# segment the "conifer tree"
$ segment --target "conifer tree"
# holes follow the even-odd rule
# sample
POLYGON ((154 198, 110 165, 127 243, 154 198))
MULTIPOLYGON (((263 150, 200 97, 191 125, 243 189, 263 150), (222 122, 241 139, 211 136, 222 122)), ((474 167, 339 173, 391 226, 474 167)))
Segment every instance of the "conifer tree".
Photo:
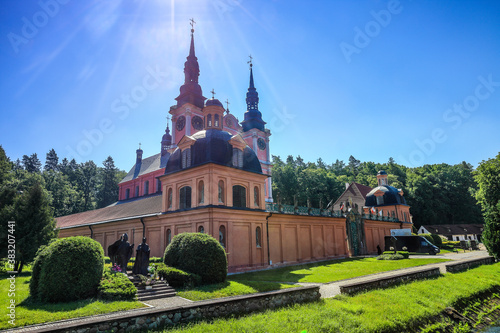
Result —
POLYGON ((51 170, 56 171, 58 170, 58 161, 59 159, 54 149, 51 149, 46 155, 46 159, 45 163, 44 170, 47 171, 51 170))

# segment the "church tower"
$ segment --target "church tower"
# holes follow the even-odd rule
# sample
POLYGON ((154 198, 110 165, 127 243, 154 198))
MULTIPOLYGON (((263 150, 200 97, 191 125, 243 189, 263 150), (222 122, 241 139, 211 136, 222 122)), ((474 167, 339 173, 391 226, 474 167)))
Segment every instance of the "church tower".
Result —
POLYGON ((198 83, 198 79, 200 74, 198 60, 195 54, 194 39, 194 27, 195 21, 191 18, 191 40, 189 54, 184 65, 185 82, 180 88, 180 94, 176 98, 177 104, 171 107, 169 112, 172 116, 172 146, 175 147, 184 135, 191 135, 204 128, 203 115, 202 110, 204 106, 205 97, 203 97, 201 87, 198 83))
MULTIPOLYGON (((263 121, 262 114, 259 110, 258 105, 259 100, 258 93, 254 84, 252 58, 250 55, 250 61, 248 62, 250 66, 250 79, 249 86, 246 97, 247 110, 244 115, 244 119, 241 123, 242 127, 242 131, 241 135, 245 141, 256 153, 261 164, 263 174, 271 175, 271 170, 272 166, 270 161, 269 138, 271 134, 270 130, 265 128, 266 122, 263 121)), ((265 193, 265 198, 266 202, 273 202, 272 193, 272 187, 271 176, 266 180, 265 193)))

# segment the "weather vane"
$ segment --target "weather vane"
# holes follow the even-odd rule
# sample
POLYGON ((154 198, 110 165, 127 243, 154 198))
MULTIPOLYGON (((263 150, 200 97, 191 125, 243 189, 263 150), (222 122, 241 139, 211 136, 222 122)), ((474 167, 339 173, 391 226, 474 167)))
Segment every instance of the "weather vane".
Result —
POLYGON ((191 30, 192 34, 194 31, 194 26, 196 23, 192 17, 190 20, 191 30))
POLYGON ((253 57, 250 55, 249 54, 249 59, 250 59, 247 63, 249 64, 250 68, 253 66, 252 61, 253 57))
POLYGON ((212 93, 212 99, 214 99, 215 94, 216 94, 213 88, 210 92, 212 93))

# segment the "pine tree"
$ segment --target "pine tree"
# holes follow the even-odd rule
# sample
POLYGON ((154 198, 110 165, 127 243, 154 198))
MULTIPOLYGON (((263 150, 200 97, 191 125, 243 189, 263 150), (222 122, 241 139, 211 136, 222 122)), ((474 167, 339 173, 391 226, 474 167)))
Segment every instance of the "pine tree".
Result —
POLYGON ((103 163, 104 168, 100 169, 99 172, 100 183, 97 198, 97 208, 105 207, 114 202, 118 199, 118 189, 119 189, 116 177, 117 169, 111 156, 109 156, 103 163))
POLYGON ((93 199, 95 198, 95 188, 97 179, 97 167, 93 161, 88 161, 84 163, 81 163, 75 173, 76 181, 78 185, 78 188, 83 197, 83 210, 85 211, 94 208, 94 203, 93 199))
POLYGON ((51 239, 57 236, 56 226, 50 206, 49 196, 45 191, 40 183, 36 182, 26 193, 22 194, 15 204, 15 211, 16 259, 15 270, 22 272, 24 264, 31 262, 34 258, 37 251, 40 246, 48 244, 51 239))
POLYGON ((46 171, 50 170, 57 171, 58 169, 58 161, 59 159, 54 149, 52 149, 47 153, 44 169, 46 171))
POLYGON ((30 156, 24 155, 23 154, 22 162, 25 170, 31 173, 40 172, 42 164, 38 158, 36 153, 35 153, 30 156))

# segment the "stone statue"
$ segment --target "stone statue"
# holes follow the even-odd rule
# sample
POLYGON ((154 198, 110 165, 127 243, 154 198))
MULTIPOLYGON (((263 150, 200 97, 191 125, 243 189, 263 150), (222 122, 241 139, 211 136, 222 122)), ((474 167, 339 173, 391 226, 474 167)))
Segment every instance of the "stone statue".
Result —
POLYGON ((114 266, 116 263, 120 268, 123 273, 126 273, 127 264, 130 259, 133 252, 134 244, 131 245, 128 241, 128 236, 126 232, 117 241, 108 247, 108 254, 114 266))
POLYGON ((148 274, 148 270, 150 255, 150 249, 147 243, 146 242, 146 238, 144 237, 141 244, 137 247, 135 261, 133 269, 133 274, 141 274, 145 276, 148 274))

